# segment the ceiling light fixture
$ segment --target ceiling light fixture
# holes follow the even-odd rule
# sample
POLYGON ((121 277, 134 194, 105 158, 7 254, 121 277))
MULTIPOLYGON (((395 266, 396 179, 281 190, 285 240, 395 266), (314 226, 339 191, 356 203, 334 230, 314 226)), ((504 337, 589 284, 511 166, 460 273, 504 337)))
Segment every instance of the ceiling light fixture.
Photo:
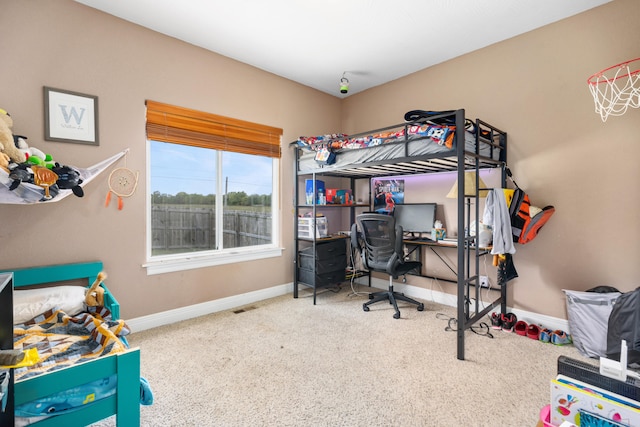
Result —
POLYGON ((340 91, 343 95, 344 94, 348 93, 349 87, 349 81, 345 76, 346 72, 343 72, 342 78, 340 80, 340 91))

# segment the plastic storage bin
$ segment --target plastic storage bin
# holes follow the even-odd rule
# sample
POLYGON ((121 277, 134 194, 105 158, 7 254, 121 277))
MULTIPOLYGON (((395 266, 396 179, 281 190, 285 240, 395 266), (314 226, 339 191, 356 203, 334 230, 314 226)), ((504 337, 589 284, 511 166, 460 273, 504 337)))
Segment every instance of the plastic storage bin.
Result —
POLYGON ((541 420, 543 426, 546 427, 556 427, 548 421, 550 421, 550 409, 551 411, 550 405, 546 405, 541 409, 540 414, 540 422, 541 420))
POLYGON ((300 217, 298 219, 298 238, 313 238, 314 228, 315 228, 315 237, 317 238, 328 237, 328 232, 327 219, 324 217, 319 217, 315 218, 315 227, 314 226, 314 218, 300 217))

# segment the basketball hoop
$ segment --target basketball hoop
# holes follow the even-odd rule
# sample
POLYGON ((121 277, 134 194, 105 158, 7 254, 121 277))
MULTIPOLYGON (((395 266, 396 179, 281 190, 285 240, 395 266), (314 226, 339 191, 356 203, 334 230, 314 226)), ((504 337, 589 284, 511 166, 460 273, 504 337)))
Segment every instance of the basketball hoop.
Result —
POLYGON ((618 64, 603 70, 589 77, 587 81, 591 92, 594 98, 596 113, 600 114, 602 121, 605 122, 610 115, 615 116, 619 116, 625 113, 628 107, 636 108, 640 108, 640 57, 632 60, 618 64))

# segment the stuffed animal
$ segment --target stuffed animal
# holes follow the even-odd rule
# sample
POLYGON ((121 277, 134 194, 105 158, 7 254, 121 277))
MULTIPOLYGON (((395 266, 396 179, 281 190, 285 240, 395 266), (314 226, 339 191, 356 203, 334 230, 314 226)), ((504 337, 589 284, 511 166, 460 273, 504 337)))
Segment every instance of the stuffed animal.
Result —
POLYGON ((4 170, 8 173, 10 172, 9 168, 10 158, 6 153, 2 152, 0 152, 0 168, 4 170))
POLYGON ((9 187, 9 191, 13 191, 19 187, 22 182, 39 186, 44 189, 43 200, 48 200, 57 196, 59 189, 56 182, 57 182, 58 176, 52 171, 44 167, 33 165, 27 162, 19 164, 12 164, 9 171, 9 178, 13 181, 9 187))
POLYGON ((105 272, 100 272, 90 288, 87 291, 85 297, 85 302, 87 306, 104 306, 104 294, 105 290, 100 285, 106 278, 107 276, 105 272))
POLYGON ((22 163, 26 161, 26 157, 24 153, 19 150, 14 141, 13 132, 12 134, 13 121, 9 114, 4 110, 0 109, 0 152, 3 152, 7 154, 14 163, 22 163))
POLYGON ((84 193, 83 189, 80 185, 83 181, 80 176, 80 172, 76 169, 70 166, 62 165, 55 163, 55 165, 51 170, 59 176, 56 182, 58 188, 63 189, 71 189, 74 194, 78 197, 83 197, 84 193))
POLYGON ((30 163, 34 165, 44 166, 51 170, 55 166, 55 162, 50 154, 46 154, 41 150, 35 147, 29 146, 27 143, 27 137, 20 135, 14 135, 14 140, 15 144, 21 152, 25 154, 26 162, 30 163))

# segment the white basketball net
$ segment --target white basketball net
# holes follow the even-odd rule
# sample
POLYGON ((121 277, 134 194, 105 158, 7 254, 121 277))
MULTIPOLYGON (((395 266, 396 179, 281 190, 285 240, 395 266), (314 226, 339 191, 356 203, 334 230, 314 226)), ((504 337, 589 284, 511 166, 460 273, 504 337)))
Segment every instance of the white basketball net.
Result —
POLYGON ((609 116, 619 116, 625 113, 628 107, 636 108, 640 108, 640 68, 632 70, 632 63, 640 64, 640 57, 633 60, 613 66, 591 76, 588 80, 589 88, 594 98, 596 113, 600 114, 602 121, 605 122, 609 116))

